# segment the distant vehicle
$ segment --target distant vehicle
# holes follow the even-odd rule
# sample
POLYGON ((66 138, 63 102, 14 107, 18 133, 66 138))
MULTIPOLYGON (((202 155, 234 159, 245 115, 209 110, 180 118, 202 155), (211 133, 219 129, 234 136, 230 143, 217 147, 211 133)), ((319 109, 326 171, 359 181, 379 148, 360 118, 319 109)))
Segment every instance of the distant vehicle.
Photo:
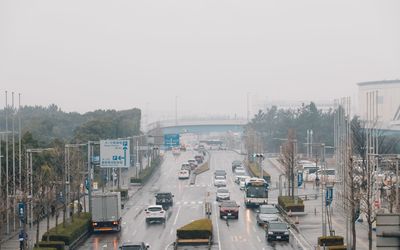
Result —
POLYGON ((226 188, 218 188, 216 192, 216 201, 227 200, 231 199, 230 198, 230 193, 228 189, 226 188))
POLYGON ((204 159, 204 156, 200 155, 196 155, 195 158, 195 159, 199 165, 200 164, 203 163, 204 159))
POLYGON ((145 217, 146 223, 150 223, 154 222, 165 223, 166 219, 166 213, 162 206, 160 205, 151 205, 146 209, 145 210, 145 217))
POLYGON ((233 218, 238 219, 239 217, 239 208, 240 206, 233 200, 229 200, 231 201, 223 201, 219 206, 220 218, 224 218, 226 215, 226 218, 233 218))
POLYGON ((180 170, 178 173, 178 179, 189 179, 190 175, 190 172, 187 170, 180 170))
POLYGON ((236 168, 234 172, 235 174, 235 175, 239 176, 243 176, 246 175, 246 172, 244 168, 238 168, 240 167, 236 168))
POLYGON ((173 199, 174 195, 170 192, 158 192, 160 193, 156 193, 155 198, 156 196, 156 205, 161 205, 166 211, 169 207, 173 206, 173 199))
POLYGON ((247 178, 251 178, 249 176, 245 175, 236 175, 234 179, 234 182, 237 184, 239 184, 241 180, 245 180, 247 178))
POLYGON ((237 167, 242 167, 242 162, 238 160, 236 160, 232 162, 232 171, 234 172, 237 167))
POLYGON ((172 154, 175 156, 179 156, 181 153, 179 148, 172 148, 172 154))
POLYGON ((224 176, 222 177, 226 178, 226 174, 227 175, 225 170, 215 170, 214 173, 215 178, 217 176, 224 176))
POLYGON ((122 218, 121 209, 121 198, 119 192, 111 192, 107 193, 92 194, 92 227, 94 232, 107 231, 115 231, 119 232, 121 229, 121 222, 122 218))
POLYGON ((187 150, 185 149, 187 149, 185 145, 181 145, 180 147, 180 151, 184 151, 183 152, 187 150))
POLYGON ((267 241, 277 240, 281 240, 289 242, 289 227, 286 223, 277 221, 272 221, 267 224, 266 225, 266 235, 267 241))
POLYGON ((224 176, 215 176, 214 179, 214 186, 220 187, 224 186, 222 187, 225 187, 227 183, 226 184, 226 180, 224 176))
POLYGON ((313 174, 309 174, 308 177, 308 181, 315 181, 315 180, 318 175, 319 180, 323 182, 335 182, 336 180, 336 170, 334 169, 328 169, 322 170, 323 169, 319 170, 315 173, 313 174))
POLYGON ((134 243, 128 242, 127 243, 123 243, 119 248, 119 250, 145 250, 150 248, 150 245, 143 242, 138 242, 134 243))
POLYGON ((248 207, 255 207, 263 204, 267 204, 268 202, 268 190, 269 186, 267 182, 263 179, 257 178, 251 178, 245 182, 245 193, 244 202, 247 208, 248 207))
POLYGON ((181 169, 182 170, 186 170, 191 171, 191 167, 189 163, 188 162, 184 162, 183 164, 182 162, 181 169))
POLYGON ((227 147, 225 145, 221 145, 220 147, 219 145, 219 150, 227 150, 227 147))
POLYGON ((191 170, 194 170, 197 166, 197 161, 194 159, 189 159, 188 162, 191 168, 191 170))
POLYGON ((259 208, 259 210, 256 217, 258 225, 261 226, 272 221, 278 221, 278 216, 279 212, 275 206, 271 205, 261 205, 259 208))

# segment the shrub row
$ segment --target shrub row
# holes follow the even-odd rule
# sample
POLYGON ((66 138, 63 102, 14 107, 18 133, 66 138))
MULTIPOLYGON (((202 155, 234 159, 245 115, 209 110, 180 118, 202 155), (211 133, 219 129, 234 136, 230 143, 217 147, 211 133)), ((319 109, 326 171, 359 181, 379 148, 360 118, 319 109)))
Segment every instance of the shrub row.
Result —
POLYGON ((139 174, 139 177, 137 178, 133 177, 130 179, 130 183, 139 183, 143 184, 144 183, 150 178, 153 173, 155 169, 159 167, 161 163, 161 158, 159 157, 157 158, 152 160, 151 165, 142 170, 139 174))
POLYGON ((51 241, 47 242, 42 240, 37 245, 36 243, 36 248, 43 249, 49 249, 60 250, 64 250, 65 248, 65 243, 62 241, 51 241))
MULTIPOLYGON (((320 236, 322 237, 318 237, 318 245, 321 246, 327 246, 342 247, 344 244, 344 240, 342 236, 320 236)), ((343 249, 341 248, 328 248, 331 249, 343 249)))
POLYGON ((278 199, 278 204, 287 212, 291 211, 292 212, 304 212, 304 206, 303 201, 302 199, 298 197, 297 200, 297 205, 295 202, 295 198, 293 198, 290 196, 279 196, 278 199))
POLYGON ((332 246, 328 247, 328 250, 345 250, 348 248, 344 245, 339 245, 341 246, 332 246))
POLYGON ((65 245, 69 245, 72 243, 84 234, 90 229, 90 223, 91 217, 89 213, 80 213, 80 215, 76 214, 74 215, 72 223, 67 223, 65 227, 61 224, 56 227, 52 228, 48 233, 46 232, 42 237, 42 241, 46 241, 49 234, 50 241, 61 241, 65 243, 65 245))
MULTIPOLYGON (((247 164, 249 172, 252 176, 259 177, 260 175, 260 169, 259 164, 258 164, 254 162, 250 162, 247 164)), ((271 177, 269 173, 264 170, 262 170, 263 175, 263 179, 269 183, 271 182, 271 177)))
POLYGON ((199 219, 201 220, 196 220, 178 229, 177 230, 177 238, 182 239, 205 239, 209 238, 212 234, 212 223, 210 219, 199 219))
POLYGON ((201 166, 197 167, 194 171, 194 173, 198 175, 199 174, 200 174, 209 170, 209 165, 208 161, 204 163, 201 166))

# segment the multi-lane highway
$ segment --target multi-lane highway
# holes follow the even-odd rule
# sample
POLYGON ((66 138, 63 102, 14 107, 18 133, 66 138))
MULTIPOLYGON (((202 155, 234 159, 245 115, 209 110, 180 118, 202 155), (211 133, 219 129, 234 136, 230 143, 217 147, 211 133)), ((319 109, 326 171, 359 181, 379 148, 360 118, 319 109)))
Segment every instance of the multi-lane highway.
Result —
POLYGON ((179 157, 174 157, 169 152, 165 156, 165 161, 149 181, 130 200, 125 207, 123 217, 123 225, 121 233, 93 234, 79 249, 117 249, 120 243, 132 241, 143 241, 150 244, 151 249, 171 249, 170 245, 175 240, 176 229, 194 220, 205 217, 204 206, 205 201, 210 200, 213 205, 212 218, 214 229, 214 242, 213 249, 293 249, 290 243, 282 242, 270 243, 266 241, 264 230, 256 224, 256 213, 250 209, 246 209, 243 203, 243 193, 234 182, 231 166, 233 160, 242 159, 242 156, 230 151, 211 151, 210 166, 211 170, 197 176, 195 185, 190 185, 188 180, 178 180, 177 173, 182 162, 194 157, 195 151, 183 152, 179 157), (235 200, 241 205, 238 220, 231 219, 227 222, 219 218, 218 204, 215 200, 216 187, 213 186, 213 173, 215 169, 225 169, 228 174, 227 179, 227 186, 231 193, 231 199, 235 200), (174 206, 167 211, 167 220, 165 224, 153 224, 149 225, 145 224, 144 209, 155 202, 154 194, 160 191, 165 191, 174 193, 174 206))

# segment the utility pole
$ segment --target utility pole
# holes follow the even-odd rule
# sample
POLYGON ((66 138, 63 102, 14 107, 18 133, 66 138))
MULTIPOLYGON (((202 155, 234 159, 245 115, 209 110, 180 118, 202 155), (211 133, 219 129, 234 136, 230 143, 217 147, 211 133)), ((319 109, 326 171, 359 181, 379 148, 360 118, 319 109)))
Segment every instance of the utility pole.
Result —
POLYGON ((16 198, 16 171, 15 152, 15 115, 14 96, 14 92, 12 92, 12 155, 13 161, 12 159, 13 177, 13 186, 12 195, 13 193, 12 211, 15 211, 12 213, 13 217, 13 229, 15 232, 16 228, 16 218, 15 214, 16 198))
POLYGON ((9 172, 8 149, 8 93, 9 92, 5 91, 5 103, 6 103, 5 107, 5 111, 6 131, 6 137, 5 141, 6 145, 6 233, 7 235, 10 234, 9 215, 9 172))
POLYGON ((19 150, 18 148, 19 156, 19 190, 22 191, 22 154, 21 156, 22 144, 21 125, 21 95, 19 92, 18 97, 19 97, 18 100, 19 105, 18 110, 18 129, 19 139, 18 137, 19 145, 19 150))

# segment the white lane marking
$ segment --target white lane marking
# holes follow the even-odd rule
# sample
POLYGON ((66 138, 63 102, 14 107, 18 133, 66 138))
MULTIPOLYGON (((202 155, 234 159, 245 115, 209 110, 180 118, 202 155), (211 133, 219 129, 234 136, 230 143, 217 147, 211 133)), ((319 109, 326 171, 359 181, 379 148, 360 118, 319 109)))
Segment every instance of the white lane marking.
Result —
MULTIPOLYGON (((215 218, 217 227, 217 232, 218 242, 218 246, 220 250, 222 250, 221 241, 219 227, 219 221, 217 215, 217 213, 213 213, 215 214, 215 218)), ((216 211, 216 207, 214 204, 214 211, 216 211)))
POLYGON ((132 235, 132 236, 136 236, 135 235, 137 232, 137 230, 135 230, 132 235))
POLYGON ((171 228, 170 233, 170 235, 172 235, 174 230, 172 229, 174 228, 171 228))
POLYGON ((261 241, 261 240, 259 236, 257 234, 257 239, 260 243, 261 241))
POLYGON ((181 207, 179 207, 175 218, 173 226, 174 225, 175 226, 177 222, 178 217, 180 212, 181 207))
POLYGON ((191 204, 194 205, 197 203, 194 201, 192 201, 191 204))
POLYGON ((189 203, 186 201, 182 204, 187 205, 189 203))

